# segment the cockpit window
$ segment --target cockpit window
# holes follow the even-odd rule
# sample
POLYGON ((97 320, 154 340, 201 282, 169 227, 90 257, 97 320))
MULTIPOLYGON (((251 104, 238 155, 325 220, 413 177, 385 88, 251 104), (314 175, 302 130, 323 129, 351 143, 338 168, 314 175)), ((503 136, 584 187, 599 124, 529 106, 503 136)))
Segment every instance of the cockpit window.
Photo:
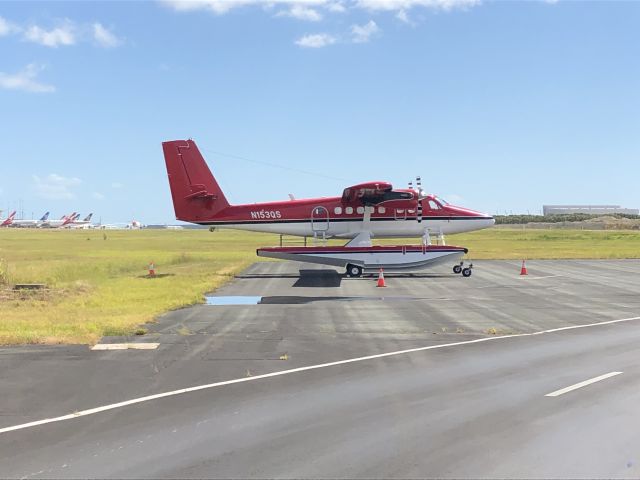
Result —
POLYGON ((433 200, 429 200, 429 205, 430 209, 435 210, 441 209, 440 208, 440 206, 433 200))
POLYGON ((435 200, 439 203, 444 206, 448 205, 448 202, 440 197, 435 197, 435 200))

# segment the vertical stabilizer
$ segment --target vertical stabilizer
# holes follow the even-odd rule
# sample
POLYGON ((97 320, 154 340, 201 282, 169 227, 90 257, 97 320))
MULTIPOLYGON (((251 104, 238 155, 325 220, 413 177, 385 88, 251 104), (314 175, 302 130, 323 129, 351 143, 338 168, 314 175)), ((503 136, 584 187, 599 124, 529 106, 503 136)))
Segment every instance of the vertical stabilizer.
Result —
POLYGON ((162 143, 163 149, 176 218, 180 220, 196 223, 210 219, 229 206, 228 202, 214 177, 203 158, 198 148, 193 140, 177 140, 162 143))

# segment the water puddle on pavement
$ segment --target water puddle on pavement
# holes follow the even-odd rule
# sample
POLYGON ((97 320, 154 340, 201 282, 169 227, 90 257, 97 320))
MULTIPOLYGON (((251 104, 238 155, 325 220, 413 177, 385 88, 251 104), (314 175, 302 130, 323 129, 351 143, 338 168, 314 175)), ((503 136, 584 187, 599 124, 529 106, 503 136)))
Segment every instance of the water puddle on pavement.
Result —
POLYGON ((356 296, 348 297, 328 296, 324 297, 286 296, 210 296, 205 296, 207 305, 223 306, 246 305, 269 304, 291 305, 302 304, 325 301, 350 302, 355 301, 373 301, 392 302, 418 300, 450 300, 447 298, 432 298, 401 296, 356 296))
POLYGON ((206 305, 220 305, 224 306, 237 305, 253 305, 261 303, 262 297, 260 296, 206 296, 206 305))

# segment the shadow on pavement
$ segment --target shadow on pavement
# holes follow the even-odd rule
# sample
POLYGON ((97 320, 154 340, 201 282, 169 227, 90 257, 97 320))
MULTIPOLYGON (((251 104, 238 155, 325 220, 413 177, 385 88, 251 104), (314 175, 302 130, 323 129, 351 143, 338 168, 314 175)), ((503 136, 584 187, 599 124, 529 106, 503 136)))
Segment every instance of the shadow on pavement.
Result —
POLYGON ((300 275, 298 280, 293 285, 293 287, 320 287, 324 288, 331 287, 340 287, 343 275, 334 270, 326 269, 324 270, 318 269, 312 270, 300 270, 300 275))

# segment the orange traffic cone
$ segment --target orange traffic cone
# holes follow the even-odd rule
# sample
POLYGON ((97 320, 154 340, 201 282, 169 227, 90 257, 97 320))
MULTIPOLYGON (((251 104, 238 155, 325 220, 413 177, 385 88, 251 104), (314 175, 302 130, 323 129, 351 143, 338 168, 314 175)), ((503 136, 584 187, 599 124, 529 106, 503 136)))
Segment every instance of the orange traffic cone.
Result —
POLYGON ((527 269, 525 264, 525 260, 523 260, 520 274, 521 276, 526 275, 528 275, 527 269))
POLYGON ((155 265, 153 261, 151 261, 148 268, 149 274, 149 276, 155 276, 155 265))
POLYGON ((381 267, 379 271, 379 276, 377 282, 377 287, 386 287, 383 270, 381 267))

